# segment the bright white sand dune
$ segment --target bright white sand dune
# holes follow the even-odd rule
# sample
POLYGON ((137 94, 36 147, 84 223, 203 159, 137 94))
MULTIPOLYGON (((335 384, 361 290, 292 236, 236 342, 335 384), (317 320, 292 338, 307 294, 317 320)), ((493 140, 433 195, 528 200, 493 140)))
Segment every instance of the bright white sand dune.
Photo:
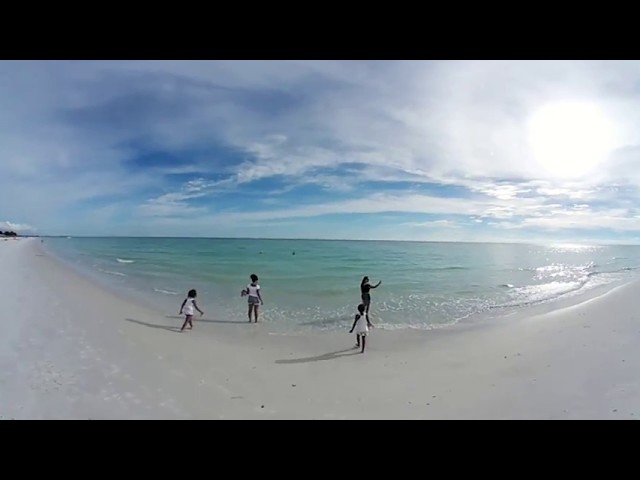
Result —
POLYGON ((215 307, 200 299, 206 314, 190 333, 178 334, 175 330, 181 323, 174 312, 155 312, 133 304, 99 288, 42 253, 38 240, 0 241, 0 418, 108 419, 244 418, 251 419, 301 418, 329 419, 456 418, 540 418, 544 419, 599 418, 631 419, 640 416, 640 306, 639 283, 628 285, 578 306, 537 317, 504 319, 480 324, 453 327, 434 332, 373 332, 368 351, 363 356, 348 348, 355 342, 352 335, 345 334, 268 335, 264 325, 222 323, 216 318, 215 307))

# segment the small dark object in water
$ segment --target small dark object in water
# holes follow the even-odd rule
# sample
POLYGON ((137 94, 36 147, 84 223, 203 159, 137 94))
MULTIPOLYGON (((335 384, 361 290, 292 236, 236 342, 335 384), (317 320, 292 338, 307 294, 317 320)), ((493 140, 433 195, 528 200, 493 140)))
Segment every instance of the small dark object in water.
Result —
POLYGON ((296 255, 296 252, 294 251, 293 250, 292 255, 296 255))

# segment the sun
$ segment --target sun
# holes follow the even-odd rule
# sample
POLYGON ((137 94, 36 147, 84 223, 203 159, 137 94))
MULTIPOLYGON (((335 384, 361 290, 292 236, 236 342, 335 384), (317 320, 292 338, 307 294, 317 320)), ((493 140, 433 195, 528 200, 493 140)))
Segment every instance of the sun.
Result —
POLYGON ((535 160, 547 175, 558 178, 580 178, 593 173, 613 148, 612 126, 608 118, 595 104, 574 102, 552 103, 539 109, 531 117, 528 126, 528 141, 535 160))

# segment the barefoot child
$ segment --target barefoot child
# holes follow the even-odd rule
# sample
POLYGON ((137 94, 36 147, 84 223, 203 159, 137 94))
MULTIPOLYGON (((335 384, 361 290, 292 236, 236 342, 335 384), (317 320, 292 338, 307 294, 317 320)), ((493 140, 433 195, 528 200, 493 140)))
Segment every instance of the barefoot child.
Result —
POLYGON ((183 302, 180 310, 180 314, 185 314, 185 321, 180 331, 183 332, 188 323, 189 329, 193 329, 192 318, 194 314, 194 310, 197 310, 201 316, 205 313, 201 310, 200 310, 196 303, 196 299, 197 293, 195 289, 193 289, 188 292, 187 298, 183 302))
POLYGON ((260 290, 260 286, 258 283, 258 276, 254 274, 250 275, 251 282, 246 288, 241 291, 241 297, 248 296, 248 312, 249 324, 252 320, 252 312, 254 313, 255 323, 259 322, 258 321, 258 310, 259 304, 263 305, 263 301, 261 297, 260 290))
POLYGON ((359 348, 362 340, 362 348, 361 353, 364 353, 366 344, 366 336, 368 335, 369 329, 373 327, 369 320, 368 315, 366 315, 365 310, 366 308, 364 304, 360 304, 358 307, 358 312, 355 317, 353 325, 349 333, 353 333, 355 328, 357 344, 353 348, 359 348))

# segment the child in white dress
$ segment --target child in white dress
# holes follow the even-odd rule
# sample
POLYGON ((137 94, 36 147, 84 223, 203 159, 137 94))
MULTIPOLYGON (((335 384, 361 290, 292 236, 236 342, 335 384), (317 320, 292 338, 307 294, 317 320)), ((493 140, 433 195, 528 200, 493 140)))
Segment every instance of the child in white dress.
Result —
POLYGON ((189 324, 189 329, 193 329, 192 319, 196 309, 202 316, 205 313, 201 310, 200 310, 196 303, 196 299, 197 293, 195 289, 193 289, 188 292, 187 298, 183 302, 181 306, 180 313, 185 315, 185 321, 180 331, 184 331, 185 327, 189 324))
POLYGON ((358 312, 355 316, 354 322, 352 327, 349 333, 356 332, 356 344, 353 348, 359 348, 362 343, 362 348, 361 353, 364 353, 366 344, 366 338, 369 332, 369 328, 372 328, 373 326, 370 322, 368 316, 365 312, 366 308, 364 304, 360 304, 358 307, 358 312))

